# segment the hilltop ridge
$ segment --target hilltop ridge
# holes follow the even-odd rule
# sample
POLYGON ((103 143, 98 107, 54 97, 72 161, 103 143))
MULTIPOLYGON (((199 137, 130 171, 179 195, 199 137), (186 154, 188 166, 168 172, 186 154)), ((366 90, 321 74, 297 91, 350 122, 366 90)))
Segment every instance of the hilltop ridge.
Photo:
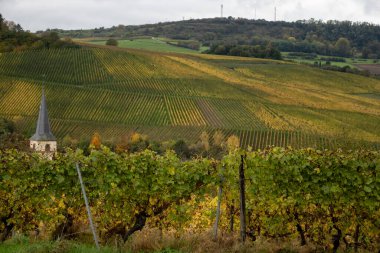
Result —
POLYGON ((222 44, 245 45, 266 45, 269 43, 280 51, 314 53, 324 55, 347 56, 355 56, 359 55, 365 58, 380 58, 380 25, 363 22, 339 21, 332 20, 324 22, 320 20, 302 20, 294 22, 257 20, 250 19, 227 17, 229 18, 215 18, 195 19, 134 26, 130 25, 120 25, 109 28, 102 27, 88 30, 71 30, 67 31, 59 29, 48 30, 58 32, 62 37, 79 38, 110 37, 131 39, 143 36, 156 37, 163 37, 177 40, 185 47, 194 48, 197 41, 201 45, 209 47, 213 45, 222 44))

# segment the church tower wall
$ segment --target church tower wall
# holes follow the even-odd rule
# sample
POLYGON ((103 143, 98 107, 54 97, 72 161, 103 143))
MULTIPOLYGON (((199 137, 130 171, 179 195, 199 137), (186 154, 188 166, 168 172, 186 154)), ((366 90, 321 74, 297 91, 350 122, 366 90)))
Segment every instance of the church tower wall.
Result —
POLYGON ((31 140, 30 143, 30 149, 37 152, 56 152, 57 150, 57 142, 55 141, 35 141, 31 140))

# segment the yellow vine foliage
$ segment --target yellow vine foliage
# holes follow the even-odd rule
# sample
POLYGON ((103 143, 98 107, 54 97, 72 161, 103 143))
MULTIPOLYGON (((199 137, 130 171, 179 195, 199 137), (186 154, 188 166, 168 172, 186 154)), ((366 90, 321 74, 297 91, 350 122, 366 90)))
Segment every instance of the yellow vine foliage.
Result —
POLYGON ((239 137, 238 137, 235 135, 231 135, 227 140, 227 146, 229 151, 235 150, 235 149, 239 148, 240 144, 240 142, 239 137))
POLYGON ((215 146, 221 146, 219 147, 223 146, 224 134, 219 130, 215 132, 213 136, 213 142, 215 146))
POLYGON ((136 132, 132 134, 130 139, 131 141, 131 143, 136 143, 142 140, 142 136, 138 133, 136 132))
POLYGON ((205 131, 203 131, 200 136, 200 140, 203 147, 206 151, 208 151, 210 147, 209 140, 209 136, 207 132, 205 131))
POLYGON ((101 143, 101 139, 100 134, 96 132, 92 137, 91 141, 90 142, 90 147, 92 147, 96 149, 100 149, 101 143))

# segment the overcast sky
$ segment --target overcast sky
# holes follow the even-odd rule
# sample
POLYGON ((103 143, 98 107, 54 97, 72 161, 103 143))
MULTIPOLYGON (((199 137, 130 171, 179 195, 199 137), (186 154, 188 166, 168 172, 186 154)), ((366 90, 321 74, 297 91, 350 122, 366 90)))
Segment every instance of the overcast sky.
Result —
POLYGON ((341 20, 364 21, 380 24, 380 0, 0 0, 0 13, 8 20, 21 24, 23 28, 31 31, 42 30, 49 28, 75 29, 82 28, 109 27, 120 24, 131 25, 171 21, 194 18, 206 18, 220 16, 220 5, 224 4, 224 16, 255 18, 255 8, 257 19, 274 20, 274 6, 277 6, 277 19, 289 21, 312 18, 326 20, 341 20))

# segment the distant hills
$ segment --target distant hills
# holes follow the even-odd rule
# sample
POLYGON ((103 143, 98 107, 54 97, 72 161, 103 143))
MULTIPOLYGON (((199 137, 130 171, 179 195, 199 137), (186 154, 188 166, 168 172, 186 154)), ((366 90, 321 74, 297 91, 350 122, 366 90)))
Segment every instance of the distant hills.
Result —
POLYGON ((173 39, 187 41, 185 40, 197 41, 204 46, 209 46, 222 44, 227 45, 256 45, 267 46, 269 43, 281 51, 294 52, 316 53, 323 55, 344 56, 348 57, 353 56, 362 56, 365 58, 380 58, 380 26, 364 22, 336 21, 330 21, 324 22, 312 19, 294 22, 286 22, 282 21, 274 22, 262 20, 252 20, 228 17, 229 18, 219 18, 188 20, 173 22, 168 22, 136 26, 129 26, 121 25, 108 28, 101 27, 89 30, 50 30, 57 32, 63 37, 79 38, 98 37, 137 38, 142 36, 163 37, 173 39))

